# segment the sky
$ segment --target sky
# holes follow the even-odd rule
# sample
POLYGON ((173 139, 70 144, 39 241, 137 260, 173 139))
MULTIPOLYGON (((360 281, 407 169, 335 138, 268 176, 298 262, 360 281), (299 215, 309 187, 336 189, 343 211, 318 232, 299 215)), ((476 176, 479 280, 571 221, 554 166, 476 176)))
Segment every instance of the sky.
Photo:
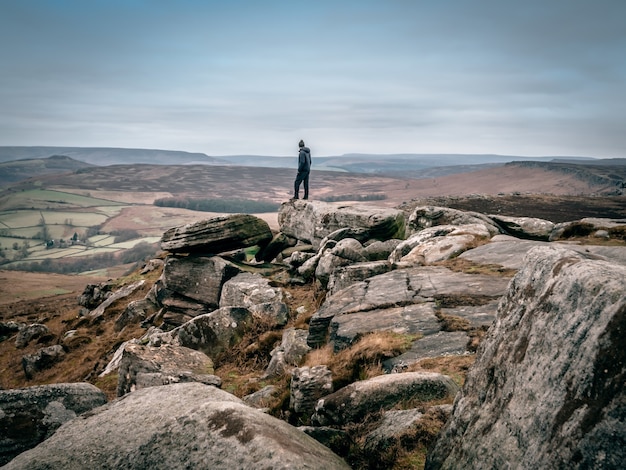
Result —
POLYGON ((0 146, 60 146, 144 148, 201 152, 211 156, 242 155, 296 156, 298 140, 303 139, 317 157, 349 153, 451 153, 550 156, 626 157, 626 0, 335 0, 1 0, 0 5, 0 146))

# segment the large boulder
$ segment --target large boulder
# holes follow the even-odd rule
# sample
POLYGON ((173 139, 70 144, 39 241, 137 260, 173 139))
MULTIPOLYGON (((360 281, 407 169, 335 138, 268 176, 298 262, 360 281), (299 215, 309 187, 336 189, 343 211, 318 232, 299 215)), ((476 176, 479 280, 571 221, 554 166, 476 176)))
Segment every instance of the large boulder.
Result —
POLYGON ((55 468, 70 470, 82 470, 86 468, 119 469, 222 469, 280 468, 301 469, 323 468, 329 470, 350 468, 344 461, 321 444, 289 424, 246 405, 236 397, 214 387, 195 383, 185 383, 139 390, 92 411, 88 416, 68 422, 51 437, 36 447, 18 456, 6 466, 6 470, 21 469, 39 470, 55 468))
POLYGON ((361 205, 344 205, 328 203, 317 201, 303 201, 297 200, 283 203, 279 209, 278 220, 282 232, 289 236, 312 244, 317 248, 325 237, 340 229, 349 229, 345 235, 357 239, 362 243, 368 240, 385 240, 395 238, 403 239, 405 231, 405 216, 401 210, 361 205))
POLYGON ((166 328, 171 328, 179 326, 195 317, 212 311, 218 308, 224 283, 238 274, 241 270, 234 264, 229 262, 218 256, 193 256, 170 256, 166 260, 161 278, 155 285, 155 291, 151 294, 155 303, 164 307, 162 315, 166 328))
POLYGON ((196 317, 170 332, 177 343, 185 347, 201 351, 214 359, 220 353, 230 348, 240 341, 245 333, 250 327, 252 323, 252 313, 248 309, 241 307, 222 307, 217 310, 196 317))
POLYGON ((383 260, 352 264, 335 268, 329 278, 327 289, 327 295, 331 295, 351 285, 377 275, 391 271, 393 267, 389 261, 383 260))
POLYGON ((469 371, 462 393, 456 400, 451 418, 428 457, 426 469, 499 468, 514 461, 517 468, 622 469, 626 458, 626 389, 624 383, 626 376, 626 267, 594 256, 558 247, 535 247, 528 252, 523 266, 512 280, 499 308, 496 320, 479 348, 476 361, 469 371))
POLYGON ((460 389, 450 377, 441 374, 429 372, 406 372, 408 373, 388 374, 375 377, 371 379, 355 382, 319 400, 316 406, 315 413, 312 417, 313 422, 322 425, 340 425, 357 422, 363 419, 366 415, 393 408, 397 405, 410 400, 418 402, 424 402, 438 400, 452 400, 460 389))
POLYGON ((256 317, 265 319, 276 325, 284 325, 288 319, 288 308, 283 301, 283 293, 280 287, 272 287, 268 278, 258 273, 250 273, 244 272, 237 275, 223 284, 219 305, 222 307, 232 306, 248 308, 256 317))
POLYGON ((161 241, 161 249, 175 253, 192 253, 217 254, 257 245, 264 246, 271 241, 273 236, 270 228, 266 221, 253 215, 245 214, 235 214, 231 215, 221 216, 172 228, 163 233, 161 241))
POLYGON ((123 347, 119 368, 117 395, 122 396, 133 391, 149 387, 165 385, 182 382, 198 382, 210 385, 221 385, 219 377, 213 375, 214 370, 212 360, 201 352, 184 347, 168 344, 164 344, 159 347, 146 346, 129 342, 123 347))
POLYGON ((35 446, 52 435, 62 424, 94 408, 103 405, 107 402, 105 394, 99 389, 89 383, 60 383, 62 384, 42 385, 18 389, 0 391, 0 465, 4 465, 20 453, 35 446))
POLYGON ((442 225, 426 228, 414 234, 406 240, 397 245, 389 257, 389 261, 403 267, 414 265, 428 265, 454 257, 490 238, 491 234, 483 224, 472 223, 463 225, 442 225))

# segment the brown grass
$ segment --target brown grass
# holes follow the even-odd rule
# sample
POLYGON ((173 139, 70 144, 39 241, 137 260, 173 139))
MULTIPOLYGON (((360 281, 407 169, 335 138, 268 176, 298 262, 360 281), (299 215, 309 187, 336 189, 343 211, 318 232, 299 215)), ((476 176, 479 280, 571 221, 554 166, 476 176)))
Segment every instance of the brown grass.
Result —
POLYGON ((337 353, 333 354, 331 345, 311 351, 305 361, 305 366, 312 366, 324 364, 328 366, 332 373, 334 389, 338 389, 355 381, 367 379, 383 373, 382 365, 383 361, 397 356, 408 350, 413 342, 418 337, 409 335, 403 335, 387 331, 370 333, 363 336, 350 347, 337 353))

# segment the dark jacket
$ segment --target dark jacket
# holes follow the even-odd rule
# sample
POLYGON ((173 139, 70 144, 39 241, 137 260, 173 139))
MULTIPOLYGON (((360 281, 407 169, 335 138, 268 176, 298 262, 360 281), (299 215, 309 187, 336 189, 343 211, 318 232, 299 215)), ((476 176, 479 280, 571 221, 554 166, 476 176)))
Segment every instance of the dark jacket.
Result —
POLYGON ((301 147, 299 152, 298 161, 298 172, 302 173, 310 171, 311 165, 311 158, 310 149, 307 147, 301 147))

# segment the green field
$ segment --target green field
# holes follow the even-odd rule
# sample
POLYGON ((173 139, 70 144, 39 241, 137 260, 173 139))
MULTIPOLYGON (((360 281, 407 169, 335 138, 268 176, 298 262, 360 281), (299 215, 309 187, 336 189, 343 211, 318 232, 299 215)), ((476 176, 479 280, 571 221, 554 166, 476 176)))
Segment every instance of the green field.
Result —
POLYGON ((5 191, 0 198, 0 266, 7 268, 18 268, 45 261, 49 267, 52 260, 66 260, 83 257, 117 254, 130 250, 142 242, 155 243, 160 237, 143 237, 138 234, 135 238, 116 243, 116 235, 111 233, 102 233, 100 228, 108 221, 119 215, 128 204, 57 191, 41 189, 32 189, 21 191, 5 191))
POLYGON ((15 209, 52 209, 75 208, 85 208, 103 206, 122 206, 126 204, 117 202, 94 198, 58 191, 42 189, 31 189, 20 191, 6 191, 0 199, 0 210, 4 211, 15 209))

